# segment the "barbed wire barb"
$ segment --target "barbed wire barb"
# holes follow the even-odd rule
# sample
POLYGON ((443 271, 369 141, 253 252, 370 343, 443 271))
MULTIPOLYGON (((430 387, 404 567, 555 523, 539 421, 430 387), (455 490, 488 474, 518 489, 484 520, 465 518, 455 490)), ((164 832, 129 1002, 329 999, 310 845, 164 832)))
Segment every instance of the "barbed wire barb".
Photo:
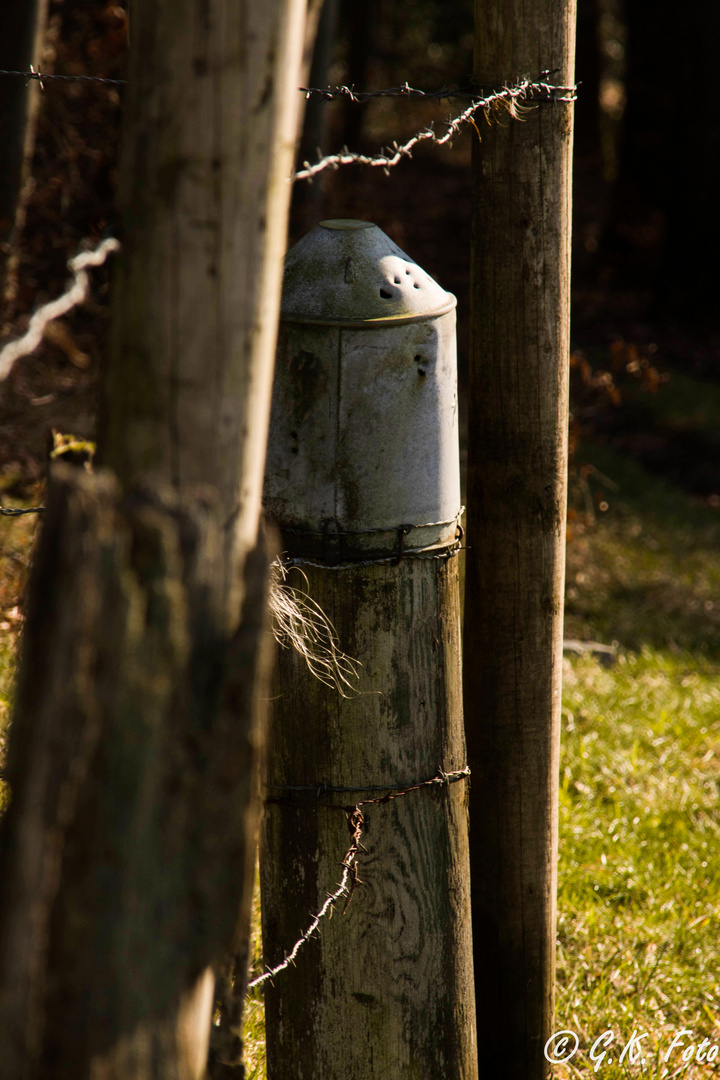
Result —
POLYGON ((39 308, 32 316, 26 333, 20 338, 10 342, 0 350, 0 382, 6 378, 16 360, 32 352, 41 343, 46 325, 85 301, 90 285, 87 268, 101 266, 109 254, 120 249, 120 242, 114 238, 105 238, 95 250, 80 253, 68 261, 68 266, 75 278, 68 290, 59 297, 39 308))
POLYGON ((41 88, 45 89, 43 83, 47 81, 70 82, 83 82, 121 86, 125 85, 125 80, 86 75, 64 75, 48 74, 35 69, 31 64, 30 72, 14 70, 0 69, 0 76, 23 78, 27 80, 34 80, 40 82, 41 88))
MULTIPOLYGON (((449 773, 439 768, 437 774, 429 780, 423 780, 403 787, 337 788, 326 785, 287 785, 285 791, 317 792, 317 799, 321 794, 383 790, 385 794, 361 800, 350 806, 334 806, 346 813, 352 837, 352 841, 341 862, 343 874, 334 892, 326 894, 327 898, 317 913, 311 916, 310 925, 300 936, 283 960, 248 983, 249 990, 273 978, 294 963, 301 948, 318 930, 322 919, 326 916, 331 917, 335 904, 344 896, 346 900, 342 912, 343 916, 347 911, 355 889, 365 884, 359 877, 356 859, 359 852, 367 850, 362 843, 364 819, 362 807, 370 805, 382 805, 418 790, 448 785, 470 778, 470 768, 466 765, 460 769, 449 773)), ((272 803, 281 800, 270 798, 265 801, 272 803)))
POLYGON ((352 830, 353 840, 342 861, 344 869, 341 880, 334 892, 328 895, 324 903, 317 913, 313 915, 309 927, 303 932, 290 951, 279 964, 249 982, 247 989, 251 989, 271 979, 294 963, 299 951, 318 929, 321 920, 344 895, 348 897, 344 910, 346 911, 354 889, 352 868, 359 849, 364 818, 358 804, 349 817, 349 824, 352 830))
POLYGON ((405 96, 435 99, 455 97, 470 98, 472 102, 461 113, 447 122, 447 131, 441 136, 436 135, 432 125, 417 133, 400 146, 395 141, 392 147, 373 157, 348 151, 346 147, 339 153, 325 156, 314 164, 304 163, 304 168, 291 177, 292 181, 309 180, 327 168, 336 169, 343 165, 358 164, 382 168, 386 174, 405 157, 412 157, 412 149, 419 144, 428 141, 439 147, 449 143, 465 124, 474 124, 473 117, 479 111, 483 112, 488 123, 504 109, 514 120, 522 120, 527 112, 544 102, 573 102, 576 96, 576 87, 554 86, 545 79, 553 72, 542 72, 539 81, 522 80, 484 96, 460 90, 430 92, 418 91, 408 86, 360 94, 352 88, 343 86, 325 90, 317 88, 302 88, 307 96, 318 95, 329 101, 342 96, 361 103, 375 97, 405 96))

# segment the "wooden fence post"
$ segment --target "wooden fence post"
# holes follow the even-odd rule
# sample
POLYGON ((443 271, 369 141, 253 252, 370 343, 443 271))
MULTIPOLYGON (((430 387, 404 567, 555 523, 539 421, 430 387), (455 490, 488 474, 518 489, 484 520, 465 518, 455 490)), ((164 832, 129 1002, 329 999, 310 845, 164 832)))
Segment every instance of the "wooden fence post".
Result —
MULTIPOLYGON (((473 149, 472 300, 468 457, 468 543, 464 632, 465 709, 469 759, 473 774, 470 802, 473 925, 480 1074, 483 1080, 540 1080, 550 1068, 542 1050, 551 1032, 554 995, 558 778, 567 461, 572 104, 561 100, 538 105, 517 122, 494 126, 473 149)), ((553 68, 552 81, 570 87, 573 77, 575 0, 503 0, 496 4, 476 0, 476 82, 486 89, 553 68)))
MULTIPOLYGON (((210 1065, 214 1077, 241 1075, 235 1003, 218 1030, 213 1019, 213 985, 222 947, 242 954, 237 927, 249 926, 250 878, 244 856, 252 846, 252 754, 254 657, 262 645, 267 553, 260 554, 259 521, 292 162, 296 136, 306 0, 145 0, 134 6, 121 173, 122 251, 114 285, 110 356, 105 372, 99 455, 123 491, 175 489, 181 502, 210 486, 212 544, 185 534, 168 505, 158 506, 151 528, 107 507, 122 495, 80 485, 45 521, 47 604, 38 590, 32 617, 38 635, 27 637, 25 674, 11 740, 16 744, 11 810, 0 851, 1 884, 8 901, 0 917, 0 1076, 28 1080, 39 1076, 195 1080, 205 1073, 208 1037, 217 1034, 210 1065), (220 704, 222 661, 245 638, 248 652, 220 704), (75 818, 74 800, 85 795, 92 814, 75 818), (82 774, 91 750, 100 760, 95 773, 82 774), (66 557, 51 578, 53 545, 66 557), (113 631, 133 655, 112 648, 113 631), (214 883, 205 856, 220 863, 214 883)), ((241 971, 232 990, 243 991, 241 971)))
POLYGON ((415 1077, 471 1080, 476 1075, 469 910, 465 754, 462 720, 457 562, 459 503, 454 301, 370 222, 322 222, 287 257, 265 490, 265 509, 280 524, 293 587, 304 588, 334 623, 343 649, 362 664, 359 682, 343 695, 314 678, 295 649, 280 654, 268 756, 267 803, 261 845, 263 934, 266 964, 279 965, 342 876, 343 862, 362 814, 359 849, 350 900, 344 897, 290 966, 266 985, 268 1075, 275 1080, 308 1077, 318 1080, 408 1080, 415 1077))
POLYGON ((32 577, 8 767, 12 799, 2 827, 0 894, 0 1077, 4 1080, 76 1080, 93 1076, 113 1080, 200 1080, 205 1077, 214 981, 213 972, 236 934, 238 910, 251 890, 258 808, 251 765, 262 724, 269 679, 266 641, 267 555, 260 545, 246 561, 243 624, 234 635, 227 634, 223 560, 224 514, 213 495, 182 498, 168 488, 147 487, 123 499, 115 478, 60 467, 54 479, 32 577))

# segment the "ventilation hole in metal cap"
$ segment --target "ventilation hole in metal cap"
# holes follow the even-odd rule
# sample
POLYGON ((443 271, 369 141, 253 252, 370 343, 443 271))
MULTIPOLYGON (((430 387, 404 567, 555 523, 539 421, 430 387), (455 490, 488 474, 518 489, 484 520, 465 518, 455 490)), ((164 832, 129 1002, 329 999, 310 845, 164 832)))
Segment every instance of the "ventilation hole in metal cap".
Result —
POLYGON ((381 298, 388 299, 392 298, 392 293, 386 290, 387 289, 380 288, 379 293, 381 298))

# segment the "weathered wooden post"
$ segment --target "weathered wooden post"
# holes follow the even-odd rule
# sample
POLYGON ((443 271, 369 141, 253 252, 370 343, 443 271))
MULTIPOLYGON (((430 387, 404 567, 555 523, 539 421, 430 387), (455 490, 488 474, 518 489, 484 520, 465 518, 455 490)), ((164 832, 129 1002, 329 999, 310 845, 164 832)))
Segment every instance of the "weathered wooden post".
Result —
POLYGON ((294 586, 303 587, 333 621, 343 650, 363 664, 357 689, 344 697, 315 679, 294 649, 280 654, 269 757, 261 862, 264 946, 267 965, 279 964, 342 876, 341 862, 352 841, 348 825, 358 804, 363 817, 357 873, 362 882, 342 914, 345 899, 298 954, 296 963, 266 985, 268 1071, 273 1079, 356 1080, 432 1077, 469 1080, 476 1076, 468 871, 467 798, 461 688, 457 559, 460 504, 457 430, 455 301, 369 221, 323 221, 287 255, 265 491, 265 510, 279 524, 294 586))
POLYGON ((201 1080, 212 1027, 212 1077, 240 1075, 238 1025, 244 980, 245 928, 255 841, 253 762, 260 731, 266 573, 270 555, 258 534, 280 287, 295 134, 305 1, 145 0, 134 5, 121 174, 123 252, 113 288, 113 329, 105 375, 100 457, 116 478, 65 479, 50 500, 31 598, 8 760, 12 797, 0 837, 0 1072, 1 1080, 80 1080, 201 1080), (221 1024, 212 1025, 215 972, 223 985, 221 1024))
MULTIPOLYGON (((567 472, 571 160, 574 93, 557 93, 525 115, 525 122, 498 126, 473 149, 473 193, 468 461, 468 545, 464 633, 466 725, 469 757, 474 776, 470 806, 474 943, 481 1077, 485 1080, 540 1080, 552 1071, 543 1049, 553 1030, 559 761, 567 472)), ((497 87, 509 78, 531 77, 547 67, 558 85, 573 86, 575 0, 505 0, 497 5, 476 0, 475 80, 480 87, 497 87)))

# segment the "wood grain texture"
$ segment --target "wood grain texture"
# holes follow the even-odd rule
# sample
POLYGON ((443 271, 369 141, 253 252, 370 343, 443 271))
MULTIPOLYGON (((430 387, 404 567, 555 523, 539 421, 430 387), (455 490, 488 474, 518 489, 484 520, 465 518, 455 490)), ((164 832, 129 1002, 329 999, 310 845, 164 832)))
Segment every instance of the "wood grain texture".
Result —
POLYGON ((104 418, 100 457, 127 484, 144 475, 185 489, 197 483, 213 483, 235 527, 228 533, 241 552, 255 543, 259 518, 292 165, 301 95, 297 90, 304 39, 305 0, 235 0, 145 0, 134 9, 120 187, 124 242, 113 292, 113 333, 104 390, 104 418))
POLYGON ((0 839, 0 1075, 5 1080, 196 1080, 205 1075, 215 968, 235 942, 238 914, 252 887, 257 809, 251 766, 262 731, 258 699, 267 699, 265 634, 268 554, 259 547, 248 560, 243 624, 231 638, 225 633, 221 512, 212 500, 180 501, 172 492, 146 489, 122 500, 114 479, 58 469, 32 576, 16 704, 9 742, 8 769, 12 798, 0 839))
MULTIPOLYGON (((268 796, 280 802, 266 806, 262 841, 263 935, 267 963, 280 961, 341 877, 341 861, 351 841, 344 811, 321 805, 312 793, 301 798, 282 790, 287 784, 348 786, 407 785, 465 765, 460 678, 457 560, 407 560, 398 567, 378 565, 341 571, 307 568, 307 590, 336 625, 343 650, 363 663, 358 692, 344 699, 311 676, 296 653, 284 650, 279 657, 268 759, 268 796)), ((371 1076, 399 1080, 441 1076, 446 1080, 472 1080, 476 1076, 467 845, 467 782, 416 791, 388 804, 364 807, 365 827, 358 864, 363 885, 355 891, 345 916, 340 905, 299 955, 295 966, 279 975, 266 991, 269 1076, 275 1080, 368 1080, 371 1076)), ((364 796, 360 792, 332 797, 340 807, 364 796)))
MULTIPOLYGON (((473 154, 472 303, 468 464, 468 547, 465 608, 464 683, 469 762, 473 771, 470 810, 474 946, 480 1075, 486 1080, 538 1080, 549 1071, 542 1052, 553 1018, 557 836, 557 806, 567 457, 572 104, 559 103, 534 109, 521 120, 486 129, 473 154)), ((573 85, 574 0, 503 0, 494 4, 477 1, 476 6, 476 80, 487 87, 557 68, 553 82, 573 85)))

